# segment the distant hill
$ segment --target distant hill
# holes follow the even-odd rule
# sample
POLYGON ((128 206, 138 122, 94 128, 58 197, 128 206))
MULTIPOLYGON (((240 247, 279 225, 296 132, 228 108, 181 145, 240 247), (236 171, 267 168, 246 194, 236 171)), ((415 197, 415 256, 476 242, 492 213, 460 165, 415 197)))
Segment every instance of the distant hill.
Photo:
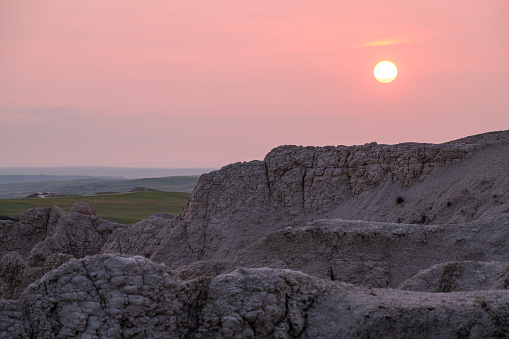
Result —
POLYGON ((94 195, 101 192, 111 192, 126 193, 137 187, 145 187, 156 190, 171 192, 182 192, 191 193, 198 180, 199 176, 177 176, 154 178, 132 179, 110 179, 90 178, 70 180, 49 181, 37 182, 24 182, 4 184, 0 184, 0 199, 11 199, 24 198, 31 194, 41 192, 53 192, 57 195, 94 195))
POLYGON ((9 175, 28 175, 33 176, 37 175, 46 176, 69 176, 92 177, 98 178, 111 177, 132 179, 145 178, 150 178, 176 176, 190 176, 199 175, 210 172, 219 168, 128 168, 124 167, 78 166, 76 167, 0 167, 0 176, 9 175))
POLYGON ((125 179, 122 177, 106 176, 102 177, 98 177, 77 175, 0 175, 0 184, 20 183, 35 182, 58 181, 68 180, 87 179, 93 178, 100 179, 125 179))

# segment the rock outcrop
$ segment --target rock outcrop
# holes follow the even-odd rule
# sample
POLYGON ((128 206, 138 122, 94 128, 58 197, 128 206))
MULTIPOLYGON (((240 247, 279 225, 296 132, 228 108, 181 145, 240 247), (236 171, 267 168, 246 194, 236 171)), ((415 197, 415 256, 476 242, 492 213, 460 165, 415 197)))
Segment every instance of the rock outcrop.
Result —
POLYGON ((27 257, 29 253, 35 245, 43 241, 48 236, 52 235, 56 226, 60 220, 65 214, 59 207, 55 206, 51 208, 40 208, 30 209, 26 211, 21 215, 20 222, 4 221, 0 221, 0 231, 2 236, 0 238, 0 257, 9 252, 16 251, 20 253, 23 257, 27 257))
POLYGON ((128 227, 120 227, 115 229, 104 244, 102 248, 104 252, 128 255, 142 255, 149 258, 153 255, 154 251, 160 247, 166 236, 171 230, 171 222, 174 216, 168 213, 160 213, 152 215, 148 218, 128 227))
POLYGON ((115 229, 123 227, 123 225, 112 223, 99 218, 91 207, 83 203, 77 203, 71 209, 70 213, 61 217, 56 224, 48 224, 55 226, 51 233, 47 234, 43 241, 36 244, 29 253, 27 261, 33 266, 43 266, 48 258, 55 253, 60 253, 69 254, 76 258, 82 258, 88 255, 96 254, 100 252, 107 239, 115 229))
POLYGON ((78 260, 72 260, 60 268, 47 274, 36 283, 31 285, 18 301, 0 301, 0 331, 3 337, 19 338, 24 337, 40 338, 63 337, 110 338, 269 338, 355 338, 457 338, 462 336, 484 338, 509 336, 509 291, 444 294, 361 288, 342 283, 325 281, 296 271, 268 269, 241 269, 212 278, 204 277, 186 281, 173 278, 167 268, 141 257, 122 257, 110 255, 101 255, 78 260))
POLYGON ((86 256, 100 253, 107 239, 114 230, 125 228, 126 226, 109 222, 100 218, 94 209, 84 203, 76 203, 71 208, 70 213, 66 213, 56 206, 49 208, 38 208, 30 209, 23 213, 19 223, 8 221, 0 222, 0 251, 2 255, 0 262, 0 296, 7 299, 18 298, 26 286, 38 279, 45 273, 60 266, 72 258, 82 258, 86 256))
POLYGON ((10 252, 5 254, 0 261, 0 291, 2 298, 9 299, 17 299, 28 285, 32 282, 42 277, 44 269, 40 267, 29 267, 25 261, 18 252, 10 252))
POLYGON ((129 226, 103 221, 92 207, 78 202, 67 214, 57 207, 27 210, 18 222, 0 220, 0 320, 0 338, 54 338, 72 337, 95 338, 210 338, 339 338, 486 338, 509 337, 509 178, 509 130, 464 138, 439 145, 419 144, 308 147, 282 146, 274 149, 261 161, 233 164, 202 176, 180 216, 161 213, 129 226))
POLYGON ((467 261, 471 260, 500 262, 509 260, 509 216, 501 216, 487 221, 478 221, 466 224, 451 224, 446 226, 397 224, 364 221, 320 220, 308 223, 305 227, 289 228, 270 233, 250 246, 240 251, 229 265, 228 270, 243 267, 267 267, 297 270, 325 279, 338 280, 371 287, 395 287, 421 270, 437 264, 453 261, 467 261))
POLYGON ((438 145, 409 143, 391 146, 372 144, 362 146, 314 147, 281 146, 271 151, 263 161, 233 164, 201 177, 181 215, 175 221, 165 241, 152 257, 155 261, 164 261, 173 268, 201 260, 229 260, 239 251, 269 233, 288 227, 302 226, 308 221, 324 218, 333 218, 414 224, 436 224, 463 223, 495 217, 509 212, 509 181, 505 173, 509 165, 509 152, 508 131, 481 138, 475 138, 438 145), (487 143, 476 143, 481 139, 487 143))

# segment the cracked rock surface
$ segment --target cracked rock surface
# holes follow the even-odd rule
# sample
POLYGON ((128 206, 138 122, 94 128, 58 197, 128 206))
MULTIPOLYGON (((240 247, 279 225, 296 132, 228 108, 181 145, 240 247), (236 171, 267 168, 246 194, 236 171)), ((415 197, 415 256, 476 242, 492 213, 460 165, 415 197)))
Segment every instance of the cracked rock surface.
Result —
POLYGON ((0 220, 0 338, 406 338, 509 338, 509 130, 472 136, 442 144, 417 144, 307 147, 279 146, 268 153, 264 160, 232 164, 202 176, 180 215, 159 213, 130 226, 104 221, 90 205, 77 202, 67 214, 58 207, 30 209, 17 222, 0 220))
POLYGON ((18 301, 0 301, 0 332, 3 337, 19 338, 23 337, 42 338, 65 337, 100 338, 208 338, 212 337, 227 338, 310 338, 367 337, 405 338, 426 337, 457 338, 457 332, 470 334, 476 337, 490 337, 509 334, 509 291, 469 293, 442 294, 363 288, 337 282, 326 281, 294 271, 264 268, 258 269, 241 269, 212 278, 204 277, 186 281, 173 278, 167 268, 142 257, 123 257, 112 255, 100 255, 78 260, 74 259, 48 274, 27 289, 18 301))

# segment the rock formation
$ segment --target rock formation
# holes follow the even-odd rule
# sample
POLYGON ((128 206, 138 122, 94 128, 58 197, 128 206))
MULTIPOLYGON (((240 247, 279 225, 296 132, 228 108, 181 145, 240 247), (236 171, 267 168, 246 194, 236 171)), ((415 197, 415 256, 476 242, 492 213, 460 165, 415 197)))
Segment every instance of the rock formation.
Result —
POLYGON ((57 207, 27 210, 19 222, 0 221, 0 327, 0 338, 54 338, 72 337, 95 338, 269 338, 486 338, 509 337, 509 179, 509 130, 468 137, 442 144, 417 144, 309 147, 281 146, 271 151, 263 161, 232 164, 201 177, 180 216, 160 213, 130 226, 103 221, 90 206, 79 202, 67 214, 57 207))

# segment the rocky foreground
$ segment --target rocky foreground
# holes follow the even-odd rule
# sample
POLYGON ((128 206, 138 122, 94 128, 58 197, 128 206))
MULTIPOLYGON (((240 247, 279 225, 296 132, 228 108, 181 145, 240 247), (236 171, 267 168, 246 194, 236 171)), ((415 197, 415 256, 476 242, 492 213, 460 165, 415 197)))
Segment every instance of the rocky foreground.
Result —
POLYGON ((387 338, 509 338, 509 130, 474 136, 442 144, 417 144, 309 147, 282 146, 272 150, 263 161, 233 164, 202 176, 180 216, 161 213, 129 226, 103 221, 90 206, 78 202, 67 214, 57 207, 27 210, 18 222, 0 220, 0 338, 387 338))

